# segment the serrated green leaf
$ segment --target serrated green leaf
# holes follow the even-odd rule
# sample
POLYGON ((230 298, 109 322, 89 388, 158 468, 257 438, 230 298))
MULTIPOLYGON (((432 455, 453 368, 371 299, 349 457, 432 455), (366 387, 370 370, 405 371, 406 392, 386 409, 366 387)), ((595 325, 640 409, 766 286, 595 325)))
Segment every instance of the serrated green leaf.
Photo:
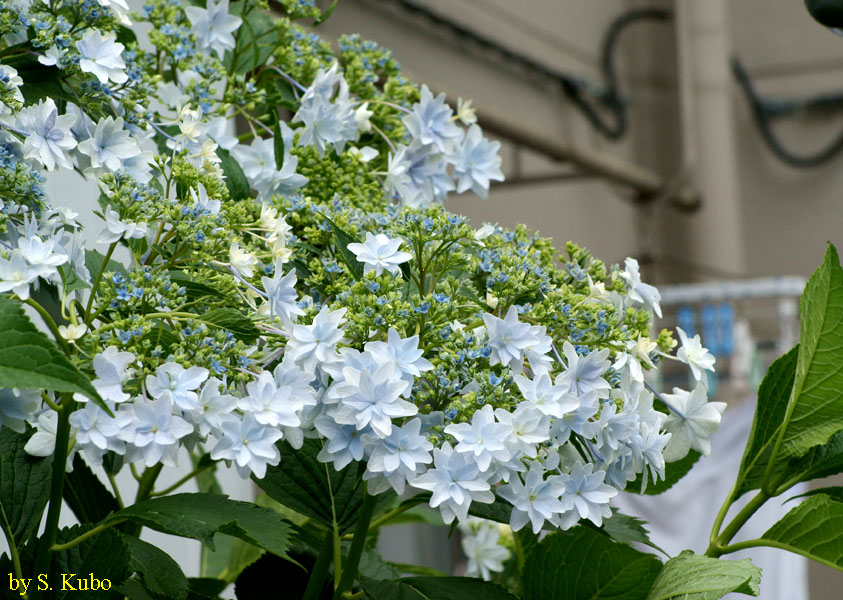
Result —
POLYGON ((20 545, 36 533, 45 507, 49 499, 50 481, 52 469, 50 460, 29 455, 24 448, 33 431, 31 429, 25 433, 17 433, 6 427, 0 427, 0 522, 3 530, 11 533, 16 545, 20 545))
MULTIPOLYGON (((107 529, 68 549, 54 554, 53 569, 51 582, 55 599, 61 599, 66 597, 75 598, 74 590, 78 591, 82 588, 74 582, 70 587, 62 587, 63 575, 77 574, 78 579, 93 577, 101 581, 107 578, 111 583, 111 590, 83 591, 82 598, 104 598, 117 600, 124 596, 115 590, 126 580, 131 573, 130 561, 131 555, 125 536, 112 529, 107 529)), ((63 529, 57 533, 56 542, 60 544, 66 543, 93 528, 91 524, 85 524, 63 529)))
POLYGON ((783 549, 797 553, 839 570, 843 570, 843 502, 839 502, 824 493, 810 497, 794 508, 762 535, 761 539, 783 549))
POLYGON ((170 600, 186 600, 188 593, 188 581, 177 562, 166 553, 155 546, 132 536, 123 535, 123 539, 128 546, 131 558, 129 567, 135 572, 141 574, 144 587, 154 595, 162 596, 170 600))
MULTIPOLYGON (((362 469, 359 463, 353 462, 338 473, 332 465, 320 462, 317 457, 323 443, 316 439, 305 439, 301 449, 294 449, 284 440, 277 444, 281 457, 280 465, 268 467, 264 478, 251 477, 255 484, 274 500, 328 527, 333 527, 332 497, 340 534, 350 531, 357 522, 357 516, 363 501, 362 469)), ((388 493, 379 502, 386 502, 391 497, 388 493)))
POLYGON ((493 503, 488 504, 477 502, 472 502, 469 508, 469 514, 482 518, 505 524, 509 524, 512 510, 512 505, 504 500, 496 497, 493 503))
MULTIPOLYGON (((236 63, 233 67, 236 74, 244 74, 264 64, 278 45, 278 34, 271 17, 264 10, 253 10, 244 17, 238 32, 238 44, 239 52, 236 58, 236 63)), ((231 4, 230 14, 241 15, 244 4, 240 3, 231 4)), ((226 52, 224 63, 227 68, 231 67, 234 57, 232 52, 226 52)))
POLYGON ((326 21, 331 15, 334 11, 338 4, 338 0, 334 0, 330 6, 322 12, 322 13, 314 22, 313 27, 317 26, 326 21))
POLYGON ((222 308, 213 310, 197 316, 196 318, 206 324, 212 325, 229 331, 237 338, 249 344, 254 343, 259 336, 260 332, 251 320, 245 316, 238 310, 229 308, 222 308))
POLYGON ((87 377, 79 371, 48 337, 36 328, 25 314, 21 302, 0 295, 0 330, 3 336, 3 343, 0 349, 0 387, 27 389, 55 390, 60 392, 79 393, 85 395, 111 415, 110 410, 105 404, 87 377))
POLYGON ((275 511, 258 507, 253 504, 229 499, 225 496, 199 493, 182 493, 143 501, 118 511, 103 522, 109 523, 127 520, 167 534, 196 539, 214 548, 213 536, 218 532, 233 536, 285 558, 290 542, 290 526, 275 511))
POLYGON ((378 580, 399 578, 400 574, 396 568, 389 563, 385 561, 383 557, 374 550, 368 548, 364 548, 358 567, 359 576, 378 580))
POLYGON ((251 187, 242 169, 239 164, 231 155, 228 151, 222 148, 217 148, 216 152, 221 161, 220 165, 225 176, 225 182, 229 192, 230 199, 234 201, 239 201, 251 198, 251 187))
POLYGON ((761 572, 749 559, 735 560, 723 560, 695 554, 687 551, 667 561, 655 581, 646 600, 716 600, 729 593, 736 592, 758 597, 761 572))
POLYGON ((835 247, 829 244, 823 263, 809 279, 800 303, 801 323, 799 353, 791 401, 794 405, 791 417, 785 430, 781 448, 782 456, 802 456, 812 447, 826 443, 832 435, 843 428, 843 338, 843 273, 835 247))
POLYGON ((797 482, 823 478, 843 472, 843 432, 838 432, 824 445, 815 447, 802 457, 788 461, 786 468, 786 472, 797 479, 791 481, 797 482))
POLYGON ((170 279, 181 287, 185 287, 187 300, 193 300, 204 297, 225 298, 225 295, 215 288, 200 282, 191 279, 181 271, 174 270, 169 272, 170 279))
POLYGON ((76 454, 73 463, 73 471, 65 475, 65 481, 63 491, 64 500, 77 518, 82 523, 98 523, 104 519, 110 514, 119 510, 119 506, 114 496, 109 492, 80 455, 76 454))
MULTIPOLYGON (((87 250, 85 254, 85 265, 91 274, 93 278, 100 269, 105 258, 101 253, 95 250, 87 250)), ((113 259, 109 259, 104 272, 120 273, 125 276, 129 274, 124 266, 124 265, 113 259)))
POLYGON ((624 544, 615 543, 599 532, 583 527, 577 527, 567 532, 556 532, 547 536, 529 552, 523 570, 523 591, 525 600, 600 599, 629 600, 644 599, 662 565, 656 556, 640 552, 624 544))
POLYGON ((366 595, 371 600, 515 600, 515 596, 499 585, 479 579, 464 577, 414 577, 386 580, 378 580, 362 577, 361 582, 366 595))
POLYGON ((649 533, 645 527, 646 522, 639 518, 621 513, 617 509, 613 508, 613 513, 611 517, 603 520, 602 528, 597 528, 617 542, 631 545, 637 543, 648 546, 666 555, 664 551, 650 540, 649 533))
MULTIPOLYGON (((684 458, 678 461, 666 464, 665 473, 665 479, 654 482, 650 481, 644 491, 644 495, 657 495, 665 492, 670 489, 687 474, 700 458, 701 454, 692 449, 684 458)), ((633 493, 640 493, 643 475, 639 474, 637 478, 632 482, 627 484, 626 491, 633 493)))
MULTIPOLYGON (((748 491, 759 488, 772 451, 784 420, 794 380, 799 349, 798 345, 772 363, 760 385, 753 424, 741 464, 739 475, 740 484, 736 497, 748 491)), ((784 468, 786 463, 782 462, 775 466, 780 473, 784 468)))

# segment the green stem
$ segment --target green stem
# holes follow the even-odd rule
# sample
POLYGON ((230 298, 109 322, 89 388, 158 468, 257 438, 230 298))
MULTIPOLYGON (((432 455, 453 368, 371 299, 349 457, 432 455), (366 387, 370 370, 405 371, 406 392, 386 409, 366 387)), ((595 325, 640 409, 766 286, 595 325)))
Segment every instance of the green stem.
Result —
POLYGON ((63 544, 53 544, 50 548, 50 552, 58 552, 67 550, 81 543, 87 539, 101 532, 122 522, 122 519, 118 519, 107 523, 103 523, 97 526, 69 541, 63 544))
POLYGON ((67 454, 70 430, 69 416, 76 405, 70 393, 63 394, 62 402, 58 416, 55 447, 52 468, 50 497, 44 533, 38 547, 34 573, 50 573, 51 548, 55 543, 61 511, 67 454))
POLYGON ((753 497, 745 507, 739 511, 732 521, 728 524, 721 534, 711 543, 705 554, 712 557, 718 557, 724 553, 724 549, 728 547, 728 544, 746 522, 766 501, 770 497, 764 490, 760 490, 757 495, 753 497))
POLYGON ((756 547, 769 547, 783 550, 804 556, 810 559, 840 571, 840 566, 834 562, 795 547, 774 540, 758 539, 752 539, 727 546, 721 549, 722 554, 737 552, 744 549, 756 547))
MULTIPOLYGON (((135 504, 143 501, 149 498, 152 492, 154 484, 163 467, 160 462, 154 466, 145 469, 139 481, 139 485, 135 500, 135 504)), ((137 523, 129 534, 139 538, 143 526, 137 523)))
POLYGON ((321 546, 314 566, 308 581, 302 600, 316 600, 319 596, 324 584, 328 569, 332 561, 332 554, 334 542, 334 531, 328 531, 321 546))
POLYGON ((163 490, 150 492, 149 496, 152 497, 166 495, 173 491, 200 473, 216 465, 213 464, 206 464, 196 468, 173 484, 163 490))
POLYGON ((16 578, 21 579, 23 578, 21 565, 17 547, 11 530, 8 524, 8 520, 2 506, 0 506, 0 526, 7 541, 9 548, 15 574, 16 578))
POLYGON ((90 295, 85 311, 85 315, 86 319, 85 324, 89 326, 91 325, 90 315, 96 293, 97 290, 108 263, 117 246, 117 242, 113 242, 109 247, 101 265, 92 283, 90 295))
POLYGON ((115 479, 114 475, 106 470, 106 475, 116 499, 118 505, 121 509, 125 507, 115 479))
POLYGON ((61 346, 65 353, 69 356, 71 352, 70 348, 67 342, 61 335, 56 324, 51 315, 47 312, 45 308, 31 298, 29 298, 24 302, 28 305, 34 308, 39 314, 55 338, 57 343, 61 346))
POLYGON ((368 533, 372 517, 377 501, 375 496, 368 494, 365 482, 363 488, 364 500, 358 514, 358 518, 352 542, 339 585, 335 591, 334 600, 340 600, 344 591, 350 590, 357 574, 357 570, 368 533))
POLYGON ((738 482, 736 482, 735 486, 732 488, 722 504, 717 514, 710 533, 710 546, 715 545, 717 541, 724 520, 729 509, 733 502, 735 492, 737 488, 738 482))

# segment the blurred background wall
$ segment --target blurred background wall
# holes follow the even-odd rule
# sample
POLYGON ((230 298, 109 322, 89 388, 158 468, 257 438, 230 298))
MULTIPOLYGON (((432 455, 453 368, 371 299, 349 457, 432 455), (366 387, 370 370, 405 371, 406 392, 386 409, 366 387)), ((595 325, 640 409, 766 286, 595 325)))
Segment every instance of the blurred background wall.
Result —
MULTIPOLYGON (((660 285, 787 275, 806 277, 820 264, 827 242, 843 245, 843 154, 812 168, 800 168, 778 158, 764 141, 747 97, 737 81, 730 61, 739 59, 761 103, 771 115, 770 131, 788 152, 804 163, 843 133, 843 39, 815 22, 800 1, 640 0, 340 0, 335 12, 317 31, 327 38, 354 31, 391 49, 410 77, 448 95, 449 101, 472 97, 484 129, 502 142, 503 168, 509 181, 493 187, 487 201, 468 196, 450 201, 449 208, 468 216, 477 224, 487 221, 509 226, 522 222, 561 243, 572 239, 608 262, 622 262, 627 255, 639 258, 646 280, 660 285), (611 141, 591 123, 554 74, 567 76, 591 100, 608 90, 604 69, 607 57, 615 71, 627 119, 625 135, 611 141), (609 58, 602 48, 607 35, 623 16, 642 9, 661 9, 666 15, 643 17, 621 27, 609 58)), ((839 598, 843 575, 825 567, 810 565, 810 598, 839 598)), ((392 550, 416 560, 433 541, 407 544, 406 531, 392 541, 392 550)), ((723 388, 718 398, 738 402, 752 390, 723 388)), ((441 561, 447 561, 450 547, 440 540, 441 561)), ((595 109, 611 125, 611 112, 595 109)))

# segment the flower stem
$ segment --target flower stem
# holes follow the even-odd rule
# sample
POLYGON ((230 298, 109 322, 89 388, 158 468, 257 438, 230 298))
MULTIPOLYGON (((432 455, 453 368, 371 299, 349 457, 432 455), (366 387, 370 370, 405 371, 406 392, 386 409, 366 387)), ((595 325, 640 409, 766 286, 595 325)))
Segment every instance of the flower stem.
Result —
POLYGON ((15 574, 18 579, 22 579, 23 578, 21 565, 17 547, 11 530, 8 525, 9 521, 2 506, 0 506, 0 517, 3 517, 0 521, 0 526, 7 541, 9 548, 15 574))
POLYGON ((64 393, 58 416, 55 447, 52 468, 50 497, 44 533, 38 546, 34 573, 50 573, 51 549, 55 543, 61 511, 70 428, 69 417, 75 404, 71 393, 64 393))
POLYGON ((317 559, 309 578, 302 600, 316 600, 323 587, 328 568, 332 561, 332 557, 334 542, 334 534, 333 530, 329 530, 326 534, 325 538, 317 556, 317 559))
MULTIPOLYGON (((760 490, 726 527, 721 534, 716 537, 711 543, 705 554, 715 558, 725 553, 729 543, 732 539, 746 522, 770 497, 764 490, 760 490)), ((728 502, 723 504, 728 509, 728 502)))
POLYGON ((377 501, 375 496, 368 494, 365 482, 363 488, 364 499, 358 515, 358 519, 348 556, 344 566, 341 580, 335 591, 334 600, 340 600, 344 592, 351 588, 357 574, 358 567, 371 521, 377 501))
POLYGON ((96 293, 97 290, 108 263, 117 246, 117 242, 113 242, 109 247, 97 273, 92 283, 90 295, 85 311, 85 315, 86 319, 85 324, 89 326, 91 325, 90 315, 96 293))

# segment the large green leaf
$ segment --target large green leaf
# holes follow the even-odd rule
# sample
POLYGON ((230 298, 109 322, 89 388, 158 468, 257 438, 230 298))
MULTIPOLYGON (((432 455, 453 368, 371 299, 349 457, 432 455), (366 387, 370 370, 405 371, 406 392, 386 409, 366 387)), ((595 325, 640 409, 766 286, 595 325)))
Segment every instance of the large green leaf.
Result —
POLYGON ((79 521, 83 523, 98 523, 104 519, 110 514, 119 510, 119 506, 116 499, 105 487, 78 453, 74 458, 72 472, 65 475, 65 481, 63 491, 63 498, 79 521))
POLYGON ((217 148, 216 152, 221 161, 220 165, 225 176, 225 182, 229 192, 229 196, 231 200, 238 201, 251 198, 251 187, 242 169, 239 164, 226 149, 217 148))
POLYGON ((251 320, 245 316, 238 310, 231 308, 222 308, 212 310, 196 317, 203 322, 229 331, 237 338, 247 343, 254 343, 260 334, 260 332, 251 320))
MULTIPOLYGON (((784 420, 794 380, 799 349, 798 345, 772 363, 760 385, 752 429, 746 447, 739 472, 740 485, 736 497, 750 490, 759 488, 772 451, 784 420)), ((780 461, 775 467, 780 474, 786 465, 780 461)))
POLYGON ((810 490, 809 491, 789 499, 790 500, 818 495, 822 494, 826 495, 834 501, 843 503, 843 486, 834 486, 830 487, 827 487, 810 490))
POLYGON ((131 558, 130 567, 133 571, 140 574, 145 588, 154 595, 163 597, 169 600, 183 600, 187 598, 188 592, 188 581, 177 562, 165 552, 153 545, 132 536, 122 536, 129 549, 131 558))
POLYGON ((262 508, 246 502, 231 500, 224 496, 198 493, 184 493, 147 500, 120 510, 104 521, 104 523, 127 520, 167 534, 196 539, 214 548, 214 535, 218 532, 233 536, 285 558, 290 542, 290 526, 281 516, 269 509, 262 508))
POLYGON ((810 497, 787 513, 784 517, 763 534, 762 540, 783 549, 803 555, 839 570, 843 570, 843 502, 838 502, 828 495, 821 494, 810 497))
MULTIPOLYGON (((50 583, 53 588, 53 598, 98 598, 119 599, 124 597, 114 589, 122 584, 131 573, 131 553, 125 536, 112 529, 108 529, 64 551, 55 553, 50 583), (92 578, 102 581, 108 579, 111 585, 109 591, 83 591, 79 594, 73 592, 83 590, 81 580, 88 580, 87 587, 91 588, 92 578), (70 581, 70 586, 63 586, 64 581, 70 581)), ((56 538, 57 543, 66 543, 93 528, 89 523, 60 530, 56 538)))
POLYGON ((463 577, 415 577, 387 580, 376 580, 362 577, 362 584, 367 597, 372 600, 515 600, 515 596, 499 585, 478 579, 463 577))
POLYGON ((627 545, 613 542, 601 533, 585 527, 577 527, 569 532, 558 532, 548 535, 528 553, 523 572, 524 600, 577 600, 611 598, 617 600, 644 600, 654 580, 662 567, 662 563, 655 556, 640 552, 627 545))
MULTIPOLYGON (((252 478, 255 483, 274 500, 328 527, 332 527, 334 513, 341 534, 350 531, 356 523, 363 500, 362 474, 359 463, 353 462, 338 473, 332 465, 320 462, 317 457, 323 443, 316 439, 305 439, 302 449, 293 449, 285 440, 276 444, 282 456, 279 465, 268 467, 264 478, 252 478)), ((385 501, 389 494, 384 494, 385 501)))
POLYGON ((803 481, 823 478, 843 472, 843 430, 832 436, 829 441, 821 446, 814 447, 808 453, 801 457, 789 460, 782 469, 788 477, 788 483, 793 484, 803 481))
POLYGON ((802 456, 812 447, 826 443, 832 435, 843 428, 843 273, 835 246, 829 245, 822 265, 810 278, 801 299, 801 333, 798 359, 792 395, 790 402, 794 404, 791 417, 784 434, 782 446, 783 456, 802 456))
POLYGON ((736 592, 758 597, 761 570, 748 559, 736 560, 722 560, 694 554, 688 550, 678 556, 667 561, 656 579, 646 600, 716 600, 729 593, 736 592))
MULTIPOLYGON (((236 57, 236 62, 233 66, 234 72, 238 74, 245 74, 264 64, 279 44, 279 35, 271 17, 264 10, 252 10, 244 19, 237 33, 239 53, 236 57)), ((239 4, 232 4, 231 13, 240 15, 242 9, 247 3, 239 4)), ((235 58, 232 53, 226 53, 224 64, 228 69, 235 58)))
POLYGON ((3 530, 10 532, 16 545, 20 545, 36 533, 49 497, 50 481, 52 469, 50 460, 31 456, 23 449, 32 432, 21 434, 0 426, 0 524, 3 530))
POLYGON ((0 346, 0 387, 12 388, 53 390, 61 392, 81 393, 92 400, 109 413, 110 411, 86 376, 74 366, 66 356, 45 334, 38 330, 25 314, 21 302, 0 295, 0 330, 3 342, 0 346))

